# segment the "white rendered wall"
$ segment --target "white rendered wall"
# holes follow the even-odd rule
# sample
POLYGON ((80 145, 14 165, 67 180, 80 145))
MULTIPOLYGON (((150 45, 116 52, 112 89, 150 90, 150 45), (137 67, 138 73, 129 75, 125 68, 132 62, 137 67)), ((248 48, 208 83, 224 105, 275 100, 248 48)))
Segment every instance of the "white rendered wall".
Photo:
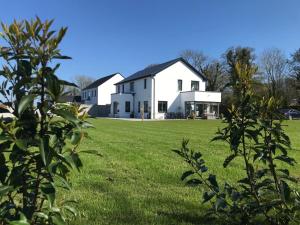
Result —
POLYGON ((115 83, 117 83, 124 79, 123 75, 117 74, 111 78, 98 87, 97 96, 97 103, 94 104, 102 105, 111 104, 111 94, 116 92, 116 88, 115 83))
POLYGON ((158 113, 158 101, 168 101, 168 112, 183 112, 184 110, 181 104, 180 93, 181 91, 178 91, 178 80, 182 80, 182 91, 187 91, 191 91, 191 81, 199 81, 199 91, 205 91, 206 84, 204 80, 196 74, 196 73, 183 63, 180 61, 157 74, 154 78, 155 80, 155 107, 154 111, 155 115, 155 119, 164 119, 164 113, 158 113))
MULTIPOLYGON (((133 82, 134 82, 134 89, 133 94, 134 92, 133 101, 133 108, 131 108, 131 110, 136 118, 140 118, 142 116, 141 115, 138 111, 138 102, 140 102, 140 106, 143 107, 144 103, 144 101, 148 101, 149 114, 151 111, 152 107, 151 103, 152 103, 151 99, 152 89, 152 78, 150 77, 146 77, 140 79, 129 82, 122 84, 118 85, 120 86, 120 92, 122 92, 122 85, 124 85, 124 93, 130 93, 130 83, 133 82), (144 88, 144 81, 145 79, 147 83, 146 88, 144 88)), ((148 113, 145 113, 144 116, 146 118, 148 117, 148 113)))
POLYGON ((116 93, 115 94, 111 94, 111 109, 110 111, 111 117, 129 118, 130 118, 130 112, 125 112, 125 102, 128 101, 132 104, 130 104, 130 109, 132 112, 133 106, 133 98, 132 94, 116 93), (112 103, 117 102, 118 102, 118 112, 115 116, 113 113, 115 112, 113 110, 114 104, 112 103))

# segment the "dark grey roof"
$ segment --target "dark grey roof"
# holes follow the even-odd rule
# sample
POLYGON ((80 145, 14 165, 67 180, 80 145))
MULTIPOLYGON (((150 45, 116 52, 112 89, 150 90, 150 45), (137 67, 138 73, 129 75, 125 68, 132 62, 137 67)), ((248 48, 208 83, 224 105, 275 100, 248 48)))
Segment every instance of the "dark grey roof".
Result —
POLYGON ((151 66, 137 72, 128 77, 117 83, 115 84, 119 84, 135 80, 150 76, 153 76, 170 66, 174 64, 179 61, 183 62, 186 65, 205 81, 207 80, 206 77, 205 77, 190 64, 185 60, 182 58, 178 58, 164 63, 151 66))
POLYGON ((101 78, 95 81, 83 89, 84 90, 95 88, 96 88, 111 78, 117 74, 121 74, 119 73, 116 73, 109 75, 101 78))

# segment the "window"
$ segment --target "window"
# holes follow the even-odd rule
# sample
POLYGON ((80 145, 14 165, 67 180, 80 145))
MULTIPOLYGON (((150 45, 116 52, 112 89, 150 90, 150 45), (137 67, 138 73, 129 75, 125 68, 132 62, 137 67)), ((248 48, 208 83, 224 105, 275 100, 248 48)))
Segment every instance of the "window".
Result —
POLYGON ((168 105, 167 101, 158 101, 158 112, 161 113, 167 113, 167 106, 168 108, 167 104, 168 105))
POLYGON ((148 113, 148 101, 144 101, 144 112, 147 113, 148 113))
POLYGON ((124 93, 124 84, 122 84, 122 93, 124 93))
POLYGON ((127 101, 125 103, 125 112, 130 112, 130 103, 131 102, 127 101))
POLYGON ((141 105, 139 100, 138 105, 138 113, 140 113, 140 111, 141 105))
POLYGON ((148 88, 147 87, 147 79, 144 79, 144 89, 148 88))
POLYGON ((191 90, 194 91, 199 91, 199 81, 191 81, 191 90))
POLYGON ((120 85, 117 85, 117 93, 120 93, 120 85))
POLYGON ((182 80, 179 79, 178 82, 178 91, 182 91, 182 80))
POLYGON ((130 82, 130 92, 134 92, 134 82, 130 82))

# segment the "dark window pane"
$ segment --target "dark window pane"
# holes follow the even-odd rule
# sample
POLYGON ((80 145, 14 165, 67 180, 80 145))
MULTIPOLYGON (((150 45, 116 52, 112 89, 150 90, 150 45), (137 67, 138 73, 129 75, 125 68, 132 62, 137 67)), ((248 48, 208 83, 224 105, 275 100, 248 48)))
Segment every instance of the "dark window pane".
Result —
POLYGON ((148 88, 147 87, 147 79, 144 79, 144 89, 148 88))
POLYGON ((133 92, 134 92, 134 82, 130 82, 130 91, 133 92))
POLYGON ((168 109, 167 102, 168 101, 158 101, 158 112, 161 113, 167 113, 167 107, 168 109))
POLYGON ((125 112, 130 112, 130 103, 131 102, 127 101, 125 103, 125 112))
POLYGON ((199 81, 191 81, 191 90, 194 91, 199 91, 199 81))
POLYGON ((178 91, 182 91, 182 80, 178 80, 178 91))

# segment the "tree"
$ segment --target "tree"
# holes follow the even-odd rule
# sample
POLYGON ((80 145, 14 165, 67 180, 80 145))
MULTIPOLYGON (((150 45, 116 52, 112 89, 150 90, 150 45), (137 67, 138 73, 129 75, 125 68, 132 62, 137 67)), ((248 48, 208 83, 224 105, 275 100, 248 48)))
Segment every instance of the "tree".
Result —
POLYGON ((83 89, 89 85, 94 82, 95 79, 86 75, 77 75, 74 77, 74 81, 75 83, 79 88, 81 90, 83 89))
POLYGON ((287 60, 284 54, 281 50, 276 48, 271 48, 273 49, 268 49, 263 52, 260 58, 260 66, 262 74, 263 74, 264 80, 267 83, 268 93, 269 96, 273 96, 276 98, 282 98, 285 94, 286 90, 285 89, 285 80, 287 72, 287 60))
POLYGON ((292 80, 292 84, 294 88, 296 91, 296 98, 299 106, 300 104, 300 49, 299 49, 295 51, 293 55, 292 53, 292 58, 290 61, 291 76, 292 80))
POLYGON ((65 91, 72 94, 73 95, 80 95, 80 91, 89 85, 94 82, 94 78, 90 77, 86 75, 76 75, 73 80, 77 87, 67 86, 65 86, 65 91))
POLYGON ((248 88, 255 83, 255 76, 257 72, 257 67, 254 63, 255 58, 253 49, 246 47, 247 48, 238 47, 236 48, 231 48, 227 50, 225 58, 227 65, 227 72, 229 77, 226 86, 232 89, 233 95, 233 100, 239 103, 240 99, 240 93, 246 90, 241 90, 244 88, 248 88), (241 78, 239 74, 243 73, 245 77, 241 78))
POLYGON ((225 69, 224 65, 220 62, 216 60, 213 61, 206 64, 205 64, 201 70, 202 73, 207 79, 208 80, 206 88, 207 91, 223 91, 224 88, 226 83, 227 77, 225 74, 225 69))
POLYGON ((200 73, 202 69, 207 59, 207 58, 202 52, 193 50, 185 50, 181 52, 180 56, 188 62, 195 68, 196 68, 200 73))
POLYGON ((202 74, 207 78, 207 83, 206 90, 209 91, 222 91, 226 82, 226 77, 224 73, 224 67, 222 63, 220 61, 216 60, 209 61, 207 57, 201 52, 196 51, 192 50, 186 50, 181 53, 181 57, 187 61, 202 74))
POLYGON ((204 203, 209 202, 212 206, 208 211, 206 215, 214 219, 217 224, 253 225, 258 224, 280 225, 299 224, 300 195, 297 189, 292 188, 296 186, 297 180, 290 175, 288 168, 297 162, 287 154, 291 144, 282 126, 281 116, 277 113, 279 106, 279 101, 273 97, 267 98, 256 95, 252 85, 257 69, 249 48, 236 48, 228 51, 227 55, 229 71, 231 71, 231 88, 239 96, 238 100, 234 101, 224 119, 225 127, 218 131, 213 141, 224 141, 230 149, 230 155, 224 160, 223 167, 227 167, 239 157, 246 175, 232 184, 227 182, 222 186, 215 175, 210 173, 200 152, 195 152, 188 147, 188 141, 184 140, 180 149, 175 151, 190 165, 190 169, 182 174, 181 179, 186 181, 187 185, 197 187, 201 186, 204 191, 202 198, 204 203))
POLYGON ((75 209, 68 203, 57 203, 56 198, 57 191, 61 188, 70 189, 68 174, 73 169, 79 169, 83 166, 79 156, 78 146, 87 135, 85 129, 91 125, 85 121, 86 115, 76 104, 62 104, 58 101, 63 92, 62 85, 72 85, 69 82, 59 79, 57 75, 61 60, 70 59, 70 57, 62 55, 59 46, 68 28, 61 28, 57 32, 51 29, 53 20, 42 22, 38 17, 30 21, 25 20, 19 22, 15 21, 9 26, 2 24, 3 31, 0 36, 3 40, 6 46, 0 48, 0 56, 2 63, 0 74, 3 79, 0 89, 2 103, 12 108, 15 117, 11 122, 6 122, 0 117, 0 225, 14 224, 18 225, 65 224, 67 215, 71 213, 76 215, 75 209))

